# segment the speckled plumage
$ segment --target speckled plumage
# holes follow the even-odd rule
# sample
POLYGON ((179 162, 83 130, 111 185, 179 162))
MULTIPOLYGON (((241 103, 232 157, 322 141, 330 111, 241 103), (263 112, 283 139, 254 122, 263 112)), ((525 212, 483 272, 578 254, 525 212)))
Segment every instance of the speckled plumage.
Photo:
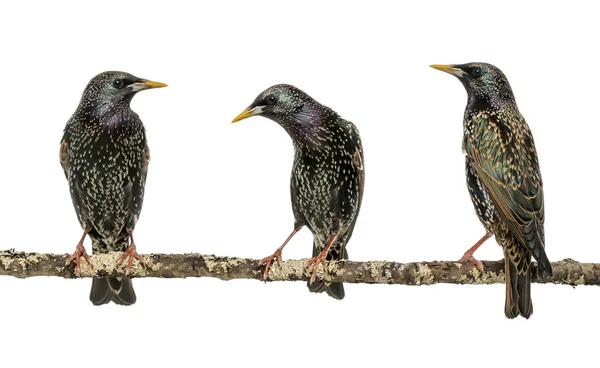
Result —
MULTIPOLYGON (((140 90, 165 86, 159 83, 147 81, 123 72, 104 72, 94 77, 86 87, 78 107, 66 125, 60 148, 60 161, 68 181, 72 200, 81 226, 91 238, 93 253, 125 252, 129 245, 129 238, 134 229, 142 208, 147 171, 150 155, 144 127, 138 115, 130 109, 131 98, 140 90)), ((136 301, 130 279, 94 278, 90 298, 94 304, 103 304, 112 301, 118 304, 130 305, 136 301)))
MULTIPOLYGON (((242 118, 259 114, 276 122, 286 130, 292 139, 294 148, 294 160, 291 176, 291 192, 292 206, 295 219, 295 232, 306 225, 314 235, 313 258, 326 248, 329 240, 333 241, 326 256, 326 260, 339 260, 348 258, 346 245, 352 234, 360 209, 364 185, 364 171, 362 147, 359 133, 355 126, 342 118, 330 108, 322 105, 300 90, 290 85, 275 85, 262 92, 247 110, 242 118)), ((309 290, 316 292, 325 291, 334 298, 342 299, 344 295, 342 283, 333 283, 309 282, 309 290)))
POLYGON ((505 313, 509 319, 521 315, 528 319, 533 311, 530 293, 531 255, 537 260, 541 270, 551 276, 552 269, 545 252, 543 185, 535 146, 531 130, 519 111, 508 80, 500 70, 492 65, 483 62, 449 66, 435 65, 433 67, 454 75, 460 79, 468 93, 468 102, 464 116, 463 150, 466 156, 466 172, 468 189, 477 214, 487 232, 495 235, 498 242, 503 248, 506 262, 505 270, 507 291, 505 313))

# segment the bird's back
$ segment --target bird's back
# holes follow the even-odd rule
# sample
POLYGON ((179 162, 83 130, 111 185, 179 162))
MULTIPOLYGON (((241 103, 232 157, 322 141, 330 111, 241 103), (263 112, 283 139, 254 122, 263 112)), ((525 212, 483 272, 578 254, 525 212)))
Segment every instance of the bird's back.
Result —
MULTIPOLYGON (((477 211, 480 218, 486 227, 499 237, 506 247, 522 247, 528 250, 545 269, 549 265, 544 250, 544 211, 543 188, 539 164, 531 130, 515 105, 500 109, 483 109, 467 111, 465 118, 465 135, 463 143, 467 158, 467 176, 471 194, 480 196, 473 201, 485 199, 493 206, 493 216, 483 216, 481 211, 477 211), (472 183, 481 183, 485 189, 484 193, 478 193, 472 183)), ((525 262, 521 258, 514 261, 525 267, 525 262)))

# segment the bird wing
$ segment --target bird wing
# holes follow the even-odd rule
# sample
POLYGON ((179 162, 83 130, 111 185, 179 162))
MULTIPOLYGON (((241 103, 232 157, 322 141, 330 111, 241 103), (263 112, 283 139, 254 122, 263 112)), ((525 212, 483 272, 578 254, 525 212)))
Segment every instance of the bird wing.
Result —
POLYGON ((68 174, 70 162, 70 150, 68 142, 64 139, 63 139, 60 144, 59 155, 59 160, 64 172, 68 180, 68 174))
POLYGON ((60 144, 59 155, 59 160, 64 172, 65 176, 69 182, 71 198, 79 221, 82 227, 86 228, 89 227, 88 221, 89 217, 89 212, 85 198, 82 194, 82 189, 79 182, 70 178, 71 157, 69 144, 67 140, 63 139, 60 144))
MULTIPOLYGON (((502 222, 506 225, 510 232, 521 244, 527 248, 545 269, 544 260, 548 263, 544 249, 544 206, 542 182, 536 151, 531 133, 524 119, 519 115, 516 121, 505 122, 500 120, 497 115, 485 114, 479 114, 474 117, 474 131, 465 137, 464 147, 467 154, 472 161, 476 172, 481 179, 486 189, 490 194, 493 203, 502 222)), ((513 261, 522 261, 526 258, 515 254, 513 261)))
MULTIPOLYGON (((350 176, 357 182, 354 183, 359 190, 355 193, 353 184, 350 191, 346 190, 342 190, 338 187, 337 192, 342 195, 332 196, 332 204, 338 207, 344 206, 346 213, 353 211, 352 216, 352 220, 349 226, 347 239, 351 236, 360 211, 364 189, 365 176, 364 165, 364 158, 361 141, 358 131, 354 125, 348 122, 350 131, 349 138, 346 144, 345 151, 351 153, 350 165, 343 165, 347 170, 353 172, 354 175, 350 176), (351 197, 356 196, 356 208, 349 207, 351 197)), ((346 179, 343 170, 338 182, 343 183, 346 179)))
POLYGON ((130 174, 127 176, 129 180, 125 183, 124 190, 124 203, 127 209, 128 217, 126 226, 127 230, 133 230, 141 212, 144 196, 144 191, 150 157, 150 150, 148 145, 146 142, 141 153, 141 166, 130 168, 130 174))
POLYGON ((358 194, 358 198, 357 207, 355 212, 354 217, 349 227, 347 235, 348 240, 351 236, 359 214, 362 202, 363 195, 364 189, 365 176, 364 167, 364 158, 362 148, 359 144, 356 148, 352 163, 353 166, 357 172, 358 187, 359 189, 358 194))
POLYGON ((354 167, 358 174, 358 181, 359 193, 358 206, 357 211, 355 215, 355 221, 361 206, 364 189, 365 176, 364 165, 364 156, 363 152, 362 147, 358 141, 352 163, 354 167))

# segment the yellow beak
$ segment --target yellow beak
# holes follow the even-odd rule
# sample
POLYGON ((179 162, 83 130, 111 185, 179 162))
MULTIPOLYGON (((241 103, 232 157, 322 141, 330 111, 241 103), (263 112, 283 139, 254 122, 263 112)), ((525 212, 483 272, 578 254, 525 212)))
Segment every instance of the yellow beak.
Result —
POLYGON ((134 91, 139 91, 149 89, 167 87, 167 84, 162 83, 148 80, 142 80, 142 81, 134 83, 131 85, 134 91))
POLYGON ((257 115, 261 114, 263 111, 263 106, 258 106, 254 107, 250 107, 246 109, 241 113, 233 119, 232 123, 235 123, 244 119, 257 115))
POLYGON ((459 68, 454 67, 453 65, 433 64, 429 67, 451 74, 455 76, 460 77, 464 74, 465 74, 464 71, 459 68))

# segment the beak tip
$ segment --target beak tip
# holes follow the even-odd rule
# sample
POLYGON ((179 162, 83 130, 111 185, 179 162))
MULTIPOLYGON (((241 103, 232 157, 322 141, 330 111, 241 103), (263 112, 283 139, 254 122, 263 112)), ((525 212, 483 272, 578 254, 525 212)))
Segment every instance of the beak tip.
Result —
POLYGON ((251 106, 246 109, 241 113, 233 119, 232 123, 235 123, 244 119, 248 118, 252 116, 258 115, 262 113, 262 107, 253 107, 251 106))
POLYGON ((431 64, 430 67, 434 69, 442 71, 453 75, 457 77, 461 77, 463 73, 460 69, 451 64, 431 64))
POLYGON ((148 80, 142 84, 144 85, 145 89, 148 89, 163 88, 168 86, 167 84, 160 82, 152 81, 148 80))

